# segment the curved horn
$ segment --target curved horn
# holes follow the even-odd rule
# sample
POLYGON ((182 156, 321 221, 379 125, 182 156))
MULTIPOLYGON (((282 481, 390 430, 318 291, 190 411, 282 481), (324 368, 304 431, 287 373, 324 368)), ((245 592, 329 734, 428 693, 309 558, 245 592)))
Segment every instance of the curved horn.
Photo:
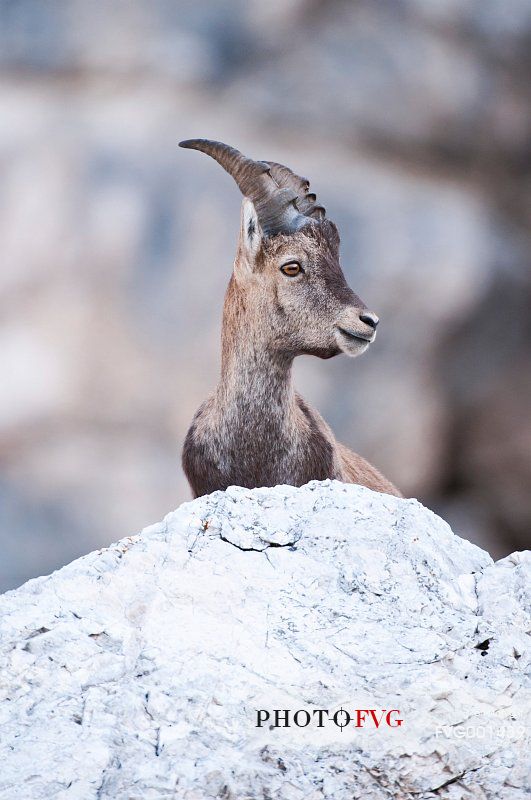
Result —
POLYGON ((257 161, 247 158, 237 150, 223 143, 204 139, 192 139, 179 142, 180 147, 199 150, 211 156, 234 178, 243 195, 250 198, 255 206, 260 224, 265 235, 272 236, 278 233, 292 233, 312 221, 324 219, 325 209, 316 203, 316 196, 309 192, 309 181, 298 176, 285 166, 273 162, 257 161))

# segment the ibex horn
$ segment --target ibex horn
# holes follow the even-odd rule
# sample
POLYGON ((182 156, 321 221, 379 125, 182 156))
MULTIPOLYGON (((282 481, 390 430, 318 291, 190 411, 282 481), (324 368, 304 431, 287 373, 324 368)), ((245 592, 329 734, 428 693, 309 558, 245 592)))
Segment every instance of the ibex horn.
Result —
POLYGON ((298 176, 287 167, 273 162, 257 161, 247 158, 237 150, 223 143, 204 139, 192 139, 180 142, 180 147, 198 150, 207 154, 216 160, 235 180, 243 195, 250 198, 255 206, 260 224, 265 235, 270 236, 280 233, 291 233, 299 229, 313 220, 319 221, 325 218, 325 209, 317 203, 315 194, 309 192, 309 181, 298 176))

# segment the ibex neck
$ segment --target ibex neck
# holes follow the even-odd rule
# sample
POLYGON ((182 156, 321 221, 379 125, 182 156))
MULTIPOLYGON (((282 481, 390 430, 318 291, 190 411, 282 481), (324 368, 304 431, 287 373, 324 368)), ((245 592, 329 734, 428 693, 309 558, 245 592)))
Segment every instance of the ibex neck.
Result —
POLYGON ((227 411, 237 405, 239 409, 251 416, 256 414, 269 415, 277 410, 286 414, 295 403, 295 398, 291 375, 292 358, 274 348, 268 340, 269 320, 263 318, 245 293, 232 279, 226 294, 223 318, 222 339, 222 359, 221 378, 217 393, 218 401, 227 411))
MULTIPOLYGON (((243 342, 235 340, 231 349, 222 359, 221 378, 218 387, 218 399, 227 405, 237 402, 250 411, 251 405, 262 413, 270 413, 274 408, 294 402, 294 393, 291 376, 291 363, 276 357, 257 343, 243 342)), ((243 337, 247 334, 242 332, 243 337)))

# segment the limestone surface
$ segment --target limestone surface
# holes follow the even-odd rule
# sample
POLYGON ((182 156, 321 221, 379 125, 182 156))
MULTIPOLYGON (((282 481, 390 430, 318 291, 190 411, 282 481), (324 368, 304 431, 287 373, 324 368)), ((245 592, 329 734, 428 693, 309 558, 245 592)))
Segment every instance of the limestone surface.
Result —
POLYGON ((85 556, 49 576, 35 579, 0 598, 0 800, 200 800, 204 798, 280 800, 484 799, 521 800, 530 789, 526 772, 529 757, 529 595, 531 558, 518 552, 494 564, 488 554, 453 533, 445 522, 417 502, 377 494, 361 487, 326 481, 299 488, 230 489, 185 504, 142 533, 85 556))

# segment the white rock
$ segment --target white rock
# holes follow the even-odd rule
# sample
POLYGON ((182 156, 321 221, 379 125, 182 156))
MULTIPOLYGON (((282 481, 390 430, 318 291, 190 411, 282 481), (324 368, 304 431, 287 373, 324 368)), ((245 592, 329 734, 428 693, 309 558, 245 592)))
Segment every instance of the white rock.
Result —
POLYGON ((1 598, 1 691, 0 796, 1 800, 221 798, 335 799, 370 798, 523 798, 526 792, 527 724, 530 705, 527 643, 530 554, 515 554, 495 564, 485 552, 455 535, 443 521, 415 501, 379 495, 360 487, 328 481, 305 486, 250 490, 234 488, 186 504, 142 533, 80 559, 50 576, 33 580, 1 598), (370 715, 363 728, 336 726, 331 718, 319 729, 316 716, 308 727, 256 727, 257 710, 285 709, 329 710, 331 716, 342 707, 355 718, 355 709, 400 710, 401 727, 375 726, 370 715))

